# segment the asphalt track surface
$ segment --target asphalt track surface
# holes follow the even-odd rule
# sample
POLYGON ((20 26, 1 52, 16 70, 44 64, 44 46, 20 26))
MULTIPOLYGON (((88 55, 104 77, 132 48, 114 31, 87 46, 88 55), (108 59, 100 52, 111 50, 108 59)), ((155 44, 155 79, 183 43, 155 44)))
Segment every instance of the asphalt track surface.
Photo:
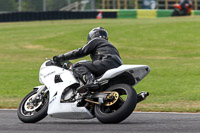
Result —
POLYGON ((97 119, 83 120, 79 120, 59 119, 47 117, 41 121, 37 123, 33 124, 26 124, 21 122, 18 118, 16 114, 16 110, 0 110, 0 133, 147 133, 145 132, 152 133, 200 133, 200 114, 180 113, 142 113, 138 112, 134 113, 127 119, 121 123, 117 124, 104 124, 100 123, 97 119))

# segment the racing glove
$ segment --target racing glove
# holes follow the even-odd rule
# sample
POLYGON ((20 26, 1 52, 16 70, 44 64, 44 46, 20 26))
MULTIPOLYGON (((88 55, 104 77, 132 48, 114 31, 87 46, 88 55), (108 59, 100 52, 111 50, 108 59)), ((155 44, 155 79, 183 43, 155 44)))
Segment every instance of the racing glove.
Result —
POLYGON ((64 61, 64 55, 57 55, 53 57, 53 61, 56 63, 60 63, 64 61))

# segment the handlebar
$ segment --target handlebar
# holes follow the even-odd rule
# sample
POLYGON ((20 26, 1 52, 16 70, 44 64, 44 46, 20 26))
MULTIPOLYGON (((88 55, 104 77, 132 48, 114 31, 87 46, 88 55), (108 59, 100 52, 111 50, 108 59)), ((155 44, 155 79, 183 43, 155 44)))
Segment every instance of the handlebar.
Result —
POLYGON ((50 61, 46 63, 48 64, 45 65, 50 66, 52 66, 53 65, 67 69, 70 69, 71 68, 73 64, 69 61, 68 60, 64 62, 56 62, 52 60, 54 59, 45 58, 50 61))

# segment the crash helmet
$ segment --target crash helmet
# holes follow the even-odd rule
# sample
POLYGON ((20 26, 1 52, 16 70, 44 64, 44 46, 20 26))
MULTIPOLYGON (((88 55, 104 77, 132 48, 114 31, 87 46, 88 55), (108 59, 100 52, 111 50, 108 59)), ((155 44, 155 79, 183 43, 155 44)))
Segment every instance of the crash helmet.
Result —
POLYGON ((97 28, 94 28, 90 31, 88 35, 88 39, 86 40, 90 41, 92 39, 96 37, 98 37, 108 40, 108 33, 104 28, 100 27, 95 27, 97 28))

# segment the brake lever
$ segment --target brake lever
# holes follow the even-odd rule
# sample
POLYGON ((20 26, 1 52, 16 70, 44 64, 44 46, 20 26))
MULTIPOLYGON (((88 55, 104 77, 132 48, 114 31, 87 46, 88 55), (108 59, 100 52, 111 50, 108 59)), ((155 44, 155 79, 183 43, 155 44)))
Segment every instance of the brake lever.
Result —
POLYGON ((46 60, 54 61, 53 60, 53 59, 46 58, 46 60))
POLYGON ((56 62, 52 59, 47 58, 45 59, 50 61, 52 65, 61 66, 62 66, 61 63, 56 62))
POLYGON ((52 64, 53 64, 57 66, 62 67, 62 66, 60 62, 56 62, 52 60, 51 59, 52 64))

